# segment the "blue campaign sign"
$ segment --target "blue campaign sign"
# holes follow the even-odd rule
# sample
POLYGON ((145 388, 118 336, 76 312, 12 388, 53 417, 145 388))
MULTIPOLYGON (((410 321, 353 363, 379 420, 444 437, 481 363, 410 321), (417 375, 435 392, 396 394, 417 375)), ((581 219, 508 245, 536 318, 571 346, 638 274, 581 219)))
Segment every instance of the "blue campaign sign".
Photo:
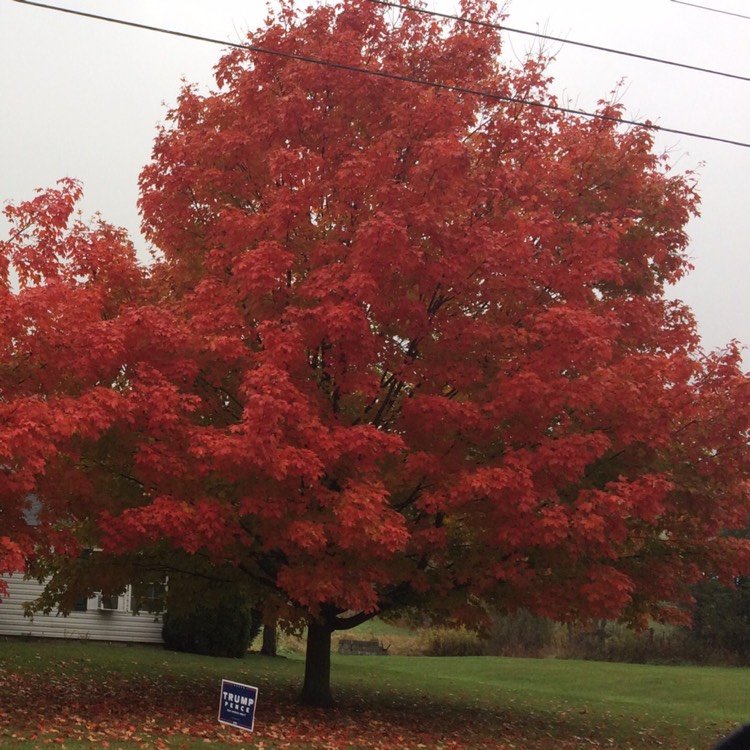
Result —
POLYGON ((254 726, 255 709, 257 702, 258 688, 226 680, 222 680, 219 713, 218 718, 219 722, 250 731, 252 731, 254 726))

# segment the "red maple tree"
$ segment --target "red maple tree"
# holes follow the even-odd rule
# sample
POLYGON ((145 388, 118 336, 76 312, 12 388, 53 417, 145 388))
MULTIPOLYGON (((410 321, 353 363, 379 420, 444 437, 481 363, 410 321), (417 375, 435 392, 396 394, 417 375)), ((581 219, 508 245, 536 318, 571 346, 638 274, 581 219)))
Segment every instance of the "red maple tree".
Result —
MULTIPOLYGON (((0 488, 0 574, 23 571, 36 550, 55 549, 60 556, 75 555, 80 548, 79 526, 96 512, 92 506, 79 503, 80 488, 88 482, 77 465, 82 444, 98 439, 111 421, 118 398, 112 388, 123 362, 121 307, 124 302, 132 303, 145 276, 137 263, 134 248, 123 232, 99 220, 88 226, 72 215, 82 190, 76 181, 65 179, 54 190, 42 191, 33 199, 4 209, 11 226, 8 239, 0 243, 0 488)), ((5 583, 0 579, 0 594, 6 593, 5 583)))
MULTIPOLYGON (((710 570, 727 576, 748 565, 748 544, 724 533, 746 525, 750 394, 736 347, 704 357, 690 311, 664 294, 687 270, 685 226, 698 200, 687 177, 671 175, 646 129, 620 130, 617 106, 602 102, 597 119, 585 119, 523 102, 553 103, 541 59, 512 70, 499 63, 499 35, 492 29, 383 8, 363 0, 297 13, 288 2, 251 41, 254 48, 229 52, 216 68, 217 91, 205 95, 187 87, 156 141, 152 163, 143 170, 141 204, 145 231, 160 254, 145 276, 110 252, 63 279, 94 306, 82 327, 38 382, 44 401, 66 398, 71 415, 64 432, 71 449, 45 464, 43 490, 111 555, 168 547, 239 571, 262 590, 275 610, 308 621, 305 702, 329 704, 330 634, 385 611, 416 608, 475 624, 488 608, 529 610, 556 618, 684 618, 690 584, 710 570), (452 91, 405 80, 455 85, 452 91)), ((491 1, 465 0, 462 13, 479 20, 495 17, 491 1)), ((34 274, 48 260, 43 232, 28 260, 34 274)), ((64 314, 54 325, 74 325, 64 314)))

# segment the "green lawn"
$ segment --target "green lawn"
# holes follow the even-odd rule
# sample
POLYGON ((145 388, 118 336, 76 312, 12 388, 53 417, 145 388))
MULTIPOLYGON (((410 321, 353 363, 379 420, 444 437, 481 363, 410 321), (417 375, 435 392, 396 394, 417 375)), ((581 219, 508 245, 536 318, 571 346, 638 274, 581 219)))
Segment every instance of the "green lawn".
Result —
POLYGON ((433 748, 446 750, 484 748, 538 750, 549 748, 658 748, 707 750, 731 726, 750 720, 749 671, 737 669, 629 665, 574 661, 468 657, 458 658, 333 656, 333 680, 340 705, 331 713, 298 707, 293 701, 301 680, 303 661, 299 654, 273 660, 252 654, 243 660, 219 659, 172 653, 156 648, 77 643, 2 641, 0 645, 0 747, 27 749, 51 746, 70 748, 198 748, 256 747, 260 750, 328 748, 433 748), (224 677, 260 687, 255 731, 252 735, 221 726, 217 721, 219 683, 224 677))
MULTIPOLYGON (((539 660, 484 657, 458 657, 436 658, 394 657, 374 662, 366 657, 350 657, 335 660, 335 680, 347 689, 365 690, 367 685, 380 684, 383 691, 413 695, 423 693, 432 699, 512 713, 515 720, 536 717, 543 723, 556 724, 557 730, 583 733, 594 728, 605 729, 617 740, 632 741, 635 735, 651 733, 679 739, 683 747, 692 747, 691 739, 698 737, 696 747, 704 747, 729 727, 750 720, 750 671, 740 669, 638 665, 546 659, 539 660)), ((528 724, 533 735, 533 719, 528 724)))

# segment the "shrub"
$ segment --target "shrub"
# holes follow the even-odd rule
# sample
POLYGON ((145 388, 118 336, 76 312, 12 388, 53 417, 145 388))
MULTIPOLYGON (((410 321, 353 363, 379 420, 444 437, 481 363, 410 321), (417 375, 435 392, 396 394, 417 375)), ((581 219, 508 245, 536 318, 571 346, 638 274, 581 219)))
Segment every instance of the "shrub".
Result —
POLYGON ((166 647, 171 650, 205 655, 242 658, 259 632, 262 625, 261 617, 253 616, 251 604, 241 591, 229 588, 220 591, 219 596, 203 597, 203 586, 189 579, 170 579, 162 634, 166 647))
POLYGON ((747 663, 750 650, 750 578, 739 578, 734 587, 723 586, 717 581, 708 581, 694 588, 696 602, 693 619, 693 626, 689 633, 689 640, 697 651, 724 654, 726 659, 740 663, 747 663))
POLYGON ((488 654, 500 656, 518 656, 535 657, 547 655, 555 648, 556 631, 561 627, 548 619, 532 615, 527 610, 519 610, 514 613, 494 616, 486 647, 488 654))
POLYGON ((484 644, 476 634, 463 628, 458 629, 444 628, 429 628, 420 632, 421 653, 428 656, 479 656, 485 653, 484 644))

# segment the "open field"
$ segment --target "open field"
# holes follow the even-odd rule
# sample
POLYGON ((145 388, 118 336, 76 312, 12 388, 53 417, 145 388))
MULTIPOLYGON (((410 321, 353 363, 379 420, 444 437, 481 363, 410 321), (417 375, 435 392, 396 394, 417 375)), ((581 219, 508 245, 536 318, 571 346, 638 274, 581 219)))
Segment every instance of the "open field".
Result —
POLYGON ((274 750, 405 748, 531 750, 558 748, 708 749, 721 734, 750 718, 749 671, 738 669, 651 666, 571 661, 491 658, 363 657, 333 655, 333 680, 339 705, 333 712, 300 708, 294 702, 304 666, 300 656, 272 659, 252 654, 243 660, 219 659, 166 652, 158 648, 82 643, 0 641, 0 747, 26 750, 51 746, 69 748, 156 748, 241 747, 274 750), (217 721, 219 687, 222 677, 260 687, 254 734, 222 727, 217 721))

